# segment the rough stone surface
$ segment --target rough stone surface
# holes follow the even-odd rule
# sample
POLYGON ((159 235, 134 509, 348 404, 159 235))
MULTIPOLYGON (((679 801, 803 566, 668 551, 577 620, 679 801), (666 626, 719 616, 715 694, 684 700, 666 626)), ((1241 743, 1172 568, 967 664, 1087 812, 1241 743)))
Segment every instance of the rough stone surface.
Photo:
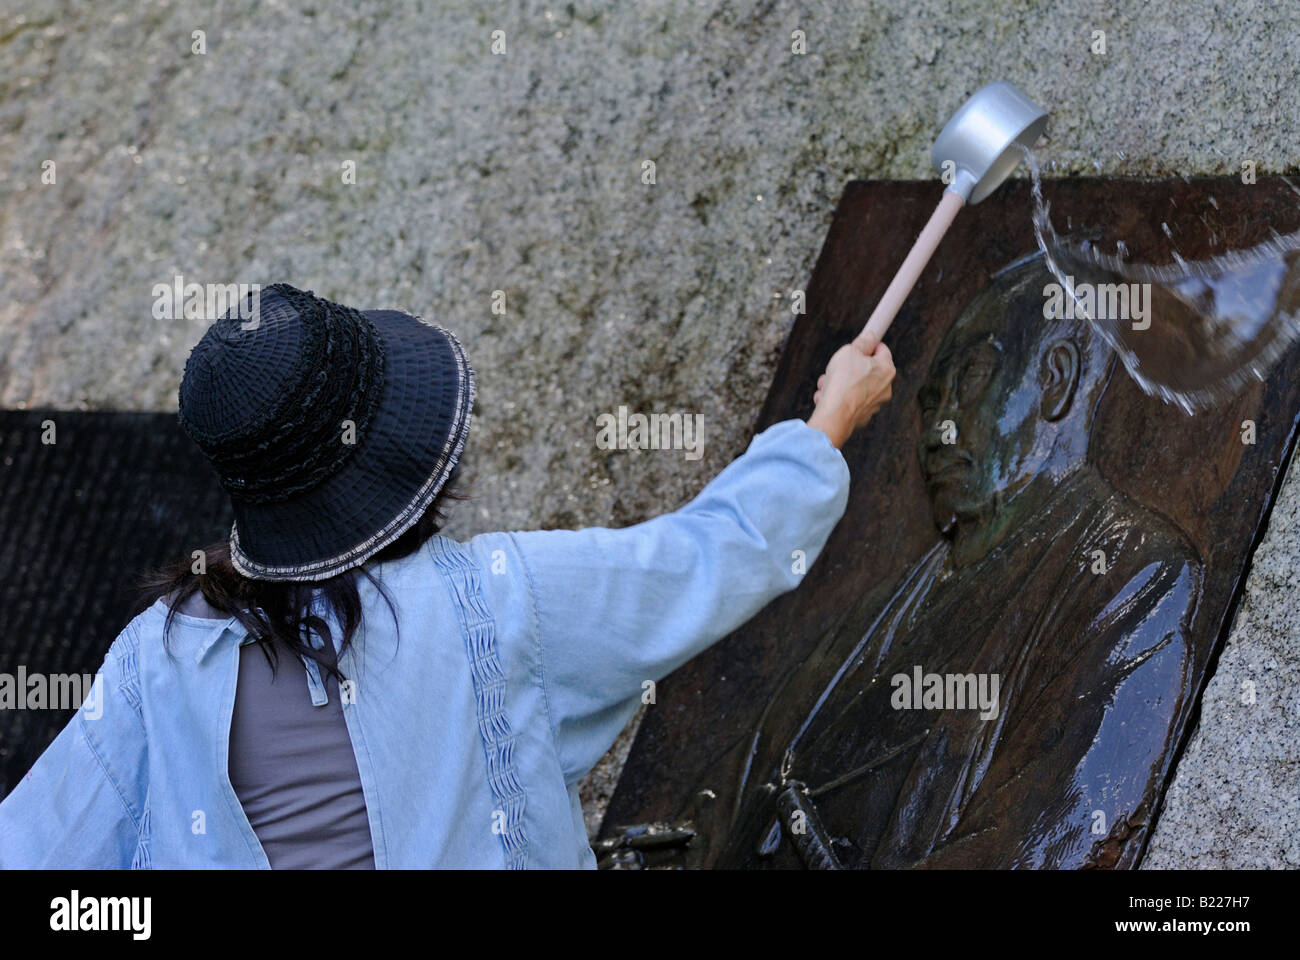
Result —
MULTIPOLYGON (((0 7, 0 405, 168 410, 184 359, 205 321, 152 319, 153 287, 177 276, 204 283, 291 283, 360 306, 407 307, 459 331, 482 378, 476 430, 467 450, 476 500, 453 517, 452 535, 504 528, 627 524, 680 505, 744 447, 791 321, 790 293, 806 284, 841 187, 853 177, 929 178, 928 144, 951 111, 981 83, 1009 79, 1053 111, 1052 142, 1042 155, 1048 174, 1229 174, 1251 159, 1262 173, 1295 167, 1294 50, 1271 3, 1165 0, 1133 5, 1029 0, 997 5, 961 0, 895 0, 869 5, 774 0, 728 3, 383 3, 378 0, 263 2, 7 0, 0 7), (625 404, 634 410, 704 414, 706 454, 604 452, 595 447, 595 417, 625 404), (793 30, 807 33, 807 55, 791 55, 793 30), (506 54, 490 53, 491 32, 505 31, 506 54), (206 31, 206 54, 192 54, 193 30, 206 31), (492 313, 492 291, 505 291, 507 313, 492 313), (55 162, 56 183, 40 182, 44 161, 55 162), (356 162, 356 184, 341 182, 345 162, 356 162), (1089 49, 1097 30, 1105 32, 1106 54, 1089 49), (641 181, 645 162, 655 162, 655 184, 641 181)), ((1268 639, 1247 627, 1239 642, 1263 663, 1268 639)), ((591 783, 589 798, 607 790, 617 757, 591 783)), ((1295 838, 1294 823, 1271 818, 1260 829, 1295 838)), ((1294 644, 1294 617, 1275 625, 1294 644)), ((1217 794, 1196 800, 1216 811, 1217 794)))
POLYGON ((1267 534, 1257 551, 1233 628, 1203 696, 1200 721, 1167 791, 1164 807, 1142 866, 1149 868, 1300 868, 1300 750, 1300 660, 1297 656, 1300 608, 1300 458, 1294 458, 1280 499, 1274 505, 1267 534))

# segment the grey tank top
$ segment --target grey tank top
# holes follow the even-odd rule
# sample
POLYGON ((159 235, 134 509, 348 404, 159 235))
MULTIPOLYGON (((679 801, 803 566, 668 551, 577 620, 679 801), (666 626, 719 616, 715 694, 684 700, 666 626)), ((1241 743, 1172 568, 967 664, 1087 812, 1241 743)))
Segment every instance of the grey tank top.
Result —
MULTIPOLYGON (((314 706, 303 662, 289 651, 280 650, 274 677, 262 648, 254 642, 241 646, 237 689, 230 731, 228 774, 233 787, 273 869, 374 869, 373 847, 361 781, 344 715, 338 682, 320 670, 328 698, 325 704, 314 706)), ((222 616, 198 596, 198 603, 183 604, 181 612, 196 616, 222 616)))

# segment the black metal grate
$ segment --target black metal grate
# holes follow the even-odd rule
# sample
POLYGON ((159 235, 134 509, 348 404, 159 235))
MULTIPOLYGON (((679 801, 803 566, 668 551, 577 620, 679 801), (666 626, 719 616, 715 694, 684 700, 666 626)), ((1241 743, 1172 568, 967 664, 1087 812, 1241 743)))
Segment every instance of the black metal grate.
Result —
MULTIPOLYGON (((231 521, 230 506, 216 478, 172 414, 48 411, 0 411, 0 644, 0 673, 16 675, 20 664, 30 673, 94 673, 111 643, 141 606, 136 587, 141 573, 227 537, 231 521), (55 443, 42 443, 45 421, 53 421, 55 443)), ((0 797, 7 793, 69 720, 72 710, 0 709, 0 797)))

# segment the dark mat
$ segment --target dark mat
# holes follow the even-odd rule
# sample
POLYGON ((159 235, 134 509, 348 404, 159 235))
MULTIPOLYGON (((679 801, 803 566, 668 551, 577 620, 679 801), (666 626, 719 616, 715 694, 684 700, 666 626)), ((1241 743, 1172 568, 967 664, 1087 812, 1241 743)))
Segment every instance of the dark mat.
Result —
MULTIPOLYGON (((844 866, 1135 866, 1156 820, 1163 791, 1191 728, 1294 441, 1300 407, 1300 348, 1226 407, 1191 417, 1142 393, 1120 369, 1112 374, 1083 436, 1092 478, 1072 485, 1058 514, 1032 514, 1039 552, 998 547, 973 583, 929 575, 918 560, 942 544, 917 449, 923 426, 917 398, 948 331, 1002 270, 1034 252, 1027 181, 1014 181, 958 218, 888 335, 898 370, 891 404, 844 449, 853 477, 848 510, 802 585, 662 683, 642 725, 606 816, 602 837, 611 841, 623 826, 694 818, 703 865, 790 869, 833 860, 844 866), (898 668, 944 661, 956 674, 992 664, 1008 681, 1002 727, 984 727, 946 707, 924 716, 881 708, 876 680, 895 682, 892 670, 870 677, 869 660, 898 668), (1089 579, 1085 557, 1065 555, 1092 542, 1116 544, 1111 573, 1089 579), (931 593, 901 601, 900 577, 916 571, 931 593), (788 781, 777 772, 783 751, 796 742, 788 781), (870 641, 855 666, 843 653, 865 637, 870 641), (842 664, 847 670, 829 698, 814 706, 842 664), (877 615, 901 616, 891 640, 877 615), (1240 442, 1245 420, 1255 421, 1256 443, 1240 442)), ((834 350, 857 334, 940 196, 935 183, 853 182, 844 191, 809 286, 807 309, 791 333, 756 429, 811 412, 813 385, 834 350)), ((1197 260, 1300 228, 1296 194, 1277 178, 1250 185, 1231 179, 1050 181, 1044 187, 1059 229, 1098 228, 1104 250, 1123 238, 1138 261, 1167 262, 1170 237, 1183 257, 1197 260)), ((1042 324, 1043 276, 1016 309, 1020 324, 1042 324)), ((1027 410, 1006 408, 1001 419, 1022 423, 1027 410)), ((998 414, 976 423, 990 429, 998 414)))
MULTIPOLYGON (((172 414, 47 411, 0 411, 0 614, 5 628, 0 644, 0 673, 55 674, 94 673, 112 641, 140 607, 135 586, 141 574, 227 536, 232 518, 224 492, 172 414), (55 444, 41 443, 45 420, 55 423, 55 444)), ((0 796, 12 788, 72 715, 72 710, 0 710, 0 796)))

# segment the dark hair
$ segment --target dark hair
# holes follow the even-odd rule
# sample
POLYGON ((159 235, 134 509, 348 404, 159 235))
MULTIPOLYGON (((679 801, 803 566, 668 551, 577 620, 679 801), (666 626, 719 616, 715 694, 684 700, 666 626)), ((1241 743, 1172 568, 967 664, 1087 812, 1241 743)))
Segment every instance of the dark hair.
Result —
MULTIPOLYGON (((396 612, 381 583, 359 566, 322 581, 270 581, 250 579, 237 572, 229 560, 229 543, 223 542, 205 548, 204 572, 194 573, 192 559, 186 558, 147 574, 140 582, 141 595, 146 605, 165 597, 169 608, 164 627, 164 646, 178 608, 197 591, 216 610, 234 617, 260 645, 274 671, 279 646, 316 662, 330 676, 341 682, 345 679, 338 667, 327 621, 311 612, 311 604, 319 593, 325 610, 337 620, 343 630, 340 652, 348 648, 363 618, 358 584, 362 575, 375 584, 396 619, 396 612), (310 642, 313 631, 326 643, 321 651, 314 648, 310 642)), ((458 490, 459 464, 455 466, 435 499, 412 527, 370 560, 379 564, 411 555, 439 531, 445 518, 443 510, 446 500, 467 500, 469 495, 458 490)))

